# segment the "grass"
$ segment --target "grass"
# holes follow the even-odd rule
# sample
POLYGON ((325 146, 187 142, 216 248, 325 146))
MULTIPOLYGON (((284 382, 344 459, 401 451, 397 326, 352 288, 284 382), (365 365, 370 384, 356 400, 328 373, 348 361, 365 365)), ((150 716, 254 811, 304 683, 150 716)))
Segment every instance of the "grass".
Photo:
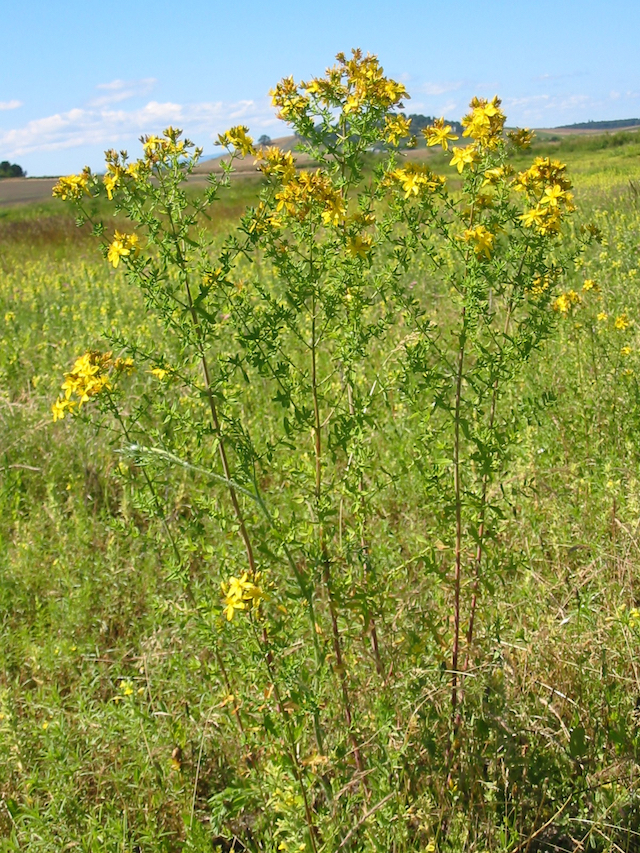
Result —
MULTIPOLYGON (((538 143, 533 153, 567 160, 584 217, 595 219, 605 238, 573 273, 572 287, 593 278, 600 291, 575 309, 543 352, 534 355, 512 390, 513 404, 526 412, 509 479, 500 485, 511 507, 498 532, 508 560, 495 568, 496 586, 486 590, 480 614, 479 661, 468 688, 469 718, 461 784, 451 790, 442 776, 442 729, 449 687, 442 675, 449 616, 437 604, 447 598, 447 544, 429 536, 434 524, 410 475, 379 496, 377 541, 384 555, 389 606, 380 629, 389 660, 409 662, 392 695, 361 684, 356 700, 362 716, 421 697, 409 719, 419 750, 404 759, 428 782, 400 823, 389 827, 398 849, 539 850, 559 849, 638 850, 640 827, 638 764, 640 683, 640 588, 637 574, 640 546, 640 386, 639 205, 629 181, 640 179, 640 142, 630 132, 622 145, 596 145, 592 138, 538 143), (438 817, 443 801, 453 803, 453 820, 442 838, 438 817), (420 560, 409 558, 424 531, 420 560)), ((160 330, 119 271, 107 269, 91 237, 53 202, 0 213, 0 850, 162 851, 232 849, 234 835, 250 844, 252 814, 244 806, 241 767, 261 754, 261 731, 250 732, 248 753, 239 743, 232 706, 215 658, 216 630, 208 614, 193 615, 154 517, 132 484, 140 475, 105 422, 98 431, 83 422, 51 423, 50 406, 74 357, 117 327, 147 348, 157 342, 160 330)), ((215 516, 202 522, 209 530, 206 547, 193 543, 189 572, 201 587, 215 589, 219 572, 236 548, 234 531, 217 529, 215 516)), ((186 475, 165 490, 167 513, 176 522, 196 515, 201 494, 186 475)), ((221 231, 256 196, 255 182, 235 183, 213 228, 221 231)), ((397 457, 409 459, 412 439, 399 407, 394 422, 397 457)), ((138 376, 136 394, 159 395, 154 378, 138 376)), ((437 283, 417 270, 416 281, 442 300, 437 283)), ((381 849, 375 837, 364 835, 353 849, 381 849)), ((286 805, 271 801, 277 820, 286 819, 286 805)), ((389 743, 407 734, 389 727, 389 743)), ((256 418, 271 418, 256 400, 256 418)), ((264 698, 246 695, 248 707, 264 698)))

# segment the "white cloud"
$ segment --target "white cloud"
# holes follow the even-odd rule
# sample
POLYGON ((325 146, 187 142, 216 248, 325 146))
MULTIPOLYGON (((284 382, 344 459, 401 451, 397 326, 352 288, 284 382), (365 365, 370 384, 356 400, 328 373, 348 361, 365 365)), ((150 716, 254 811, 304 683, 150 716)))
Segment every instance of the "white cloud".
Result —
POLYGON ((15 100, 0 102, 0 111, 11 110, 16 109, 22 106, 23 104, 21 101, 13 99, 15 100))
POLYGON ((457 81, 459 82, 447 82, 437 83, 429 82, 422 84, 419 88, 420 92, 429 96, 437 96, 454 91, 456 91, 461 88, 463 82, 457 81))
MULTIPOLYGON (((104 104, 78 108, 33 120, 21 127, 0 132, 0 145, 10 158, 34 153, 91 146, 120 147, 131 145, 143 134, 158 133, 170 124, 180 127, 200 145, 207 138, 215 140, 217 134, 231 125, 241 123, 250 125, 254 132, 265 127, 273 127, 277 124, 267 98, 262 101, 245 100, 236 102, 209 102, 185 104, 151 101, 137 109, 114 108, 104 104)), ((118 80, 101 87, 116 93, 128 91, 118 80)))
POLYGON ((158 81, 154 78, 144 78, 139 80, 125 81, 118 79, 112 81, 108 83, 99 84, 96 88, 104 91, 107 93, 93 99, 89 102, 89 106, 95 107, 99 107, 121 102, 130 98, 143 96, 151 92, 158 81))
POLYGON ((504 106, 508 114, 513 111, 517 112, 519 121, 541 122, 544 124, 549 121, 553 122, 560 121, 571 121, 571 116, 583 114, 587 108, 591 110, 596 110, 601 106, 601 102, 582 94, 552 96, 548 94, 539 94, 530 96, 504 99, 504 106))

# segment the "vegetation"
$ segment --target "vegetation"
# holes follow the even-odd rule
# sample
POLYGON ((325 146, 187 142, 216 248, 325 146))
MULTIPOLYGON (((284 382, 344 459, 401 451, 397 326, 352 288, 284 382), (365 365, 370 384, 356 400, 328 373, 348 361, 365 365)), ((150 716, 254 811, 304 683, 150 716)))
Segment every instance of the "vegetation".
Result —
POLYGON ((19 164, 12 164, 7 160, 0 162, 0 178, 15 177, 24 177, 27 175, 19 164))
POLYGON ((640 125, 640 119, 625 119, 623 120, 595 121, 591 121, 562 126, 563 129, 590 130, 611 130, 628 127, 634 127, 640 125))
POLYGON ((411 131, 398 109, 405 92, 370 58, 355 52, 323 77, 298 85, 286 78, 274 89, 274 102, 319 166, 298 171, 293 155, 270 148, 256 153, 244 127, 221 136, 230 175, 238 156, 258 156, 260 181, 213 178, 204 195, 188 186, 199 152, 175 130, 147 138, 138 162, 109 151, 103 178, 85 172, 61 180, 55 194, 75 204, 5 212, 0 221, 0 431, 0 850, 446 851, 635 850, 640 833, 638 730, 640 603, 635 567, 638 557, 639 370, 638 143, 599 149, 505 135, 500 101, 475 100, 463 124, 464 146, 443 120, 425 127, 429 161, 368 153, 376 139, 396 148, 411 131))

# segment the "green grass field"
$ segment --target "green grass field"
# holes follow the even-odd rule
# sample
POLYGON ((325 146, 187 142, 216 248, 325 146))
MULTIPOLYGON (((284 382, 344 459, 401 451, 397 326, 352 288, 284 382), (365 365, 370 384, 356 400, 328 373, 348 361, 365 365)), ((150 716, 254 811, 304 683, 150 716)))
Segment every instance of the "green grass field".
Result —
MULTIPOLYGON (((482 596, 478 632, 481 663, 470 675, 463 779, 451 784, 441 767, 449 688, 443 673, 448 631, 450 545, 436 537, 437 525, 407 463, 405 477, 376 495, 376 541, 388 606, 378 623, 383 654, 393 673, 382 687, 363 682, 352 687, 365 734, 387 719, 389 744, 425 785, 418 791, 403 790, 403 806, 390 812, 385 832, 357 832, 342 849, 451 851, 640 850, 640 191, 640 134, 631 132, 615 145, 598 137, 535 142, 533 153, 560 157, 574 179, 579 222, 595 221, 604 241, 590 248, 570 275, 569 288, 592 279, 598 286, 567 316, 541 352, 534 352, 509 393, 524 415, 501 494, 510 508, 497 533, 503 561, 482 596)), ((248 725, 247 744, 239 741, 233 709, 243 702, 249 722, 265 699, 261 691, 230 699, 212 639, 220 625, 195 609, 162 538, 162 525, 135 487, 141 476, 109 422, 52 421, 51 409, 66 371, 86 348, 113 348, 104 338, 119 333, 144 350, 156 347, 163 331, 121 272, 107 266, 87 228, 77 229, 70 211, 55 201, 0 210, 0 851, 143 851, 296 849, 264 843, 251 834, 257 816, 244 794, 242 766, 261 761, 261 724, 248 725)), ((213 509, 198 542, 183 538, 191 580, 199 589, 217 590, 225 565, 239 549, 235 530, 217 528, 213 509)), ((201 487, 184 472, 171 482, 160 482, 166 517, 177 528, 198 513, 201 487)), ((257 193, 257 180, 235 181, 211 226, 219 237, 257 193)), ((264 763, 273 823, 283 827, 300 806, 269 762, 264 763)), ((133 378, 135 399, 167 397, 167 406, 182 406, 181 397, 145 371, 133 378)), ((411 436, 400 403, 386 426, 397 439, 388 463, 412 457, 411 436)), ((416 288, 438 301, 447 298, 424 267, 415 271, 416 288)), ((271 401, 256 397, 255 419, 269 427, 271 401)), ((234 681, 234 636, 224 655, 227 670, 234 681)), ((355 650, 360 634, 344 619, 355 650)))

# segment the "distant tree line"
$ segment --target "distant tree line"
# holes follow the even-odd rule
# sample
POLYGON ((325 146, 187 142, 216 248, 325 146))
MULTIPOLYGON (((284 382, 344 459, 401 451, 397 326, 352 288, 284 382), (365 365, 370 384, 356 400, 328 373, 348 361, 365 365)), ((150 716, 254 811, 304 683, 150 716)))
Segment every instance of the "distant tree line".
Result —
POLYGON ((560 126, 557 129, 596 130, 611 130, 628 127, 634 127, 640 125, 640 119, 636 118, 631 119, 604 121, 591 121, 560 126))
POLYGON ((26 172, 17 164, 12 164, 7 160, 0 162, 0 178, 15 177, 26 177, 26 172))

